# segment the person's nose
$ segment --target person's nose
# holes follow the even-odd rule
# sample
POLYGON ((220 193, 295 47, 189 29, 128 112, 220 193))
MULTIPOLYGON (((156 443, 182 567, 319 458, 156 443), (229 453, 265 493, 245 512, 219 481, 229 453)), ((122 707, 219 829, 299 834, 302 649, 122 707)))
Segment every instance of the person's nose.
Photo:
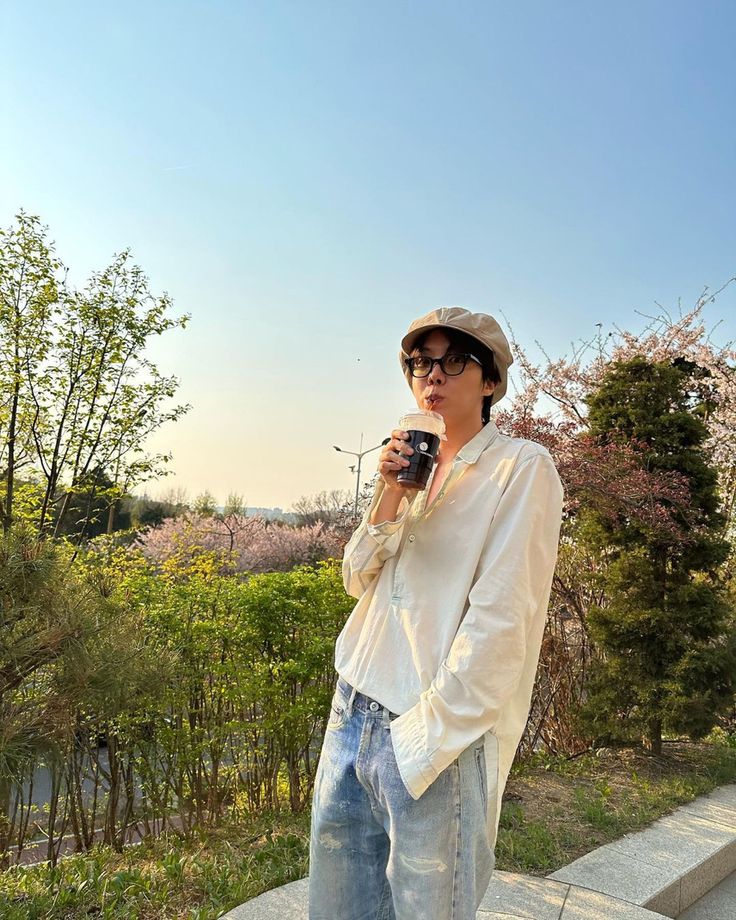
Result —
POLYGON ((430 385, 438 383, 444 381, 445 377, 443 372, 439 363, 435 362, 432 366, 432 368, 428 377, 428 384, 430 385))

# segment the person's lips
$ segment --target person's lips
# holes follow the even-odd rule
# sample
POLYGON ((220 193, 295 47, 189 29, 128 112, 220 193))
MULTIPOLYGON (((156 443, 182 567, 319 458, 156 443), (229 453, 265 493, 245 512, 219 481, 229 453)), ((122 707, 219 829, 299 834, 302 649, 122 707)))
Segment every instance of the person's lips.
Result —
POLYGON ((425 399, 428 405, 433 407, 442 401, 442 397, 436 394, 429 394, 425 399))

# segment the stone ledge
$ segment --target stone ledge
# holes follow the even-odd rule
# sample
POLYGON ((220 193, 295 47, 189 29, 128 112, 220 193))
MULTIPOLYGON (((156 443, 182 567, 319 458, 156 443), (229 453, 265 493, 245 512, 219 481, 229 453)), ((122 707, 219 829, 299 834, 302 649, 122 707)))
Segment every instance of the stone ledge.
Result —
MULTIPOLYGON (((544 878, 495 870, 478 911, 478 920, 653 920, 677 917, 704 894, 736 870, 736 784, 729 784, 701 797, 654 822, 651 826, 596 849, 544 878)), ((264 893, 227 913, 222 920, 308 920, 308 876, 264 893)))
POLYGON ((478 920, 550 920, 661 920, 661 915, 601 893, 569 884, 548 879, 501 871, 494 871, 491 881, 478 910, 478 920))
MULTIPOLYGON (((549 879, 528 876, 495 870, 477 914, 478 920, 663 920, 662 915, 600 893, 549 879)), ((223 920, 308 920, 308 876, 267 892, 224 914, 223 920)))
POLYGON ((736 871, 734 873, 681 914, 679 920, 732 920, 736 915, 736 871))
POLYGON ((626 835, 587 854, 551 874, 547 878, 594 890, 656 912, 668 918, 676 918, 697 900, 736 870, 736 784, 729 784, 676 809, 672 814, 662 817, 644 830, 626 835))

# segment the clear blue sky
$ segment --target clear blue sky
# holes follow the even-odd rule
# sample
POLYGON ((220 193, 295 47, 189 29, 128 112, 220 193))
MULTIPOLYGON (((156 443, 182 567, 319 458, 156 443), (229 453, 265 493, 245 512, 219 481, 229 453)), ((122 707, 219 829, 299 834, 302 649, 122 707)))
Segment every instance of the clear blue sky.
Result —
MULTIPOLYGON (((456 304, 506 317, 536 358, 536 338, 553 357, 569 352, 571 341, 594 334, 594 323, 641 328, 635 312, 692 305, 706 284, 714 290, 736 272, 736 5, 732 2, 424 2, 168 2, 0 4, 2 123, 0 154, 0 221, 6 226, 19 208, 41 215, 78 282, 128 245, 158 290, 168 290, 193 322, 154 350, 163 370, 181 377, 181 399, 195 404, 191 414, 158 434, 151 447, 174 452, 172 485, 213 492, 220 501, 233 489, 251 505, 289 505, 302 494, 353 486, 347 458, 331 450, 334 443, 353 449, 378 443, 413 400, 397 364, 398 343, 411 319, 438 305, 456 304)), ((733 287, 705 312, 711 324, 724 317, 717 340, 736 338, 736 291, 733 287)), ((366 479, 375 470, 376 453, 369 455, 366 479)))

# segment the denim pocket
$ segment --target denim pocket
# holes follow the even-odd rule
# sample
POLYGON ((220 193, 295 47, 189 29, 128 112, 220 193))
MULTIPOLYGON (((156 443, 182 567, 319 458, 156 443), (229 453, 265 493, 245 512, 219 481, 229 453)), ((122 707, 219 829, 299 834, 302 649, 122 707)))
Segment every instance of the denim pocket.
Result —
POLYGON ((344 706, 333 699, 327 725, 328 728, 339 728, 343 723, 345 719, 345 710, 344 706))

